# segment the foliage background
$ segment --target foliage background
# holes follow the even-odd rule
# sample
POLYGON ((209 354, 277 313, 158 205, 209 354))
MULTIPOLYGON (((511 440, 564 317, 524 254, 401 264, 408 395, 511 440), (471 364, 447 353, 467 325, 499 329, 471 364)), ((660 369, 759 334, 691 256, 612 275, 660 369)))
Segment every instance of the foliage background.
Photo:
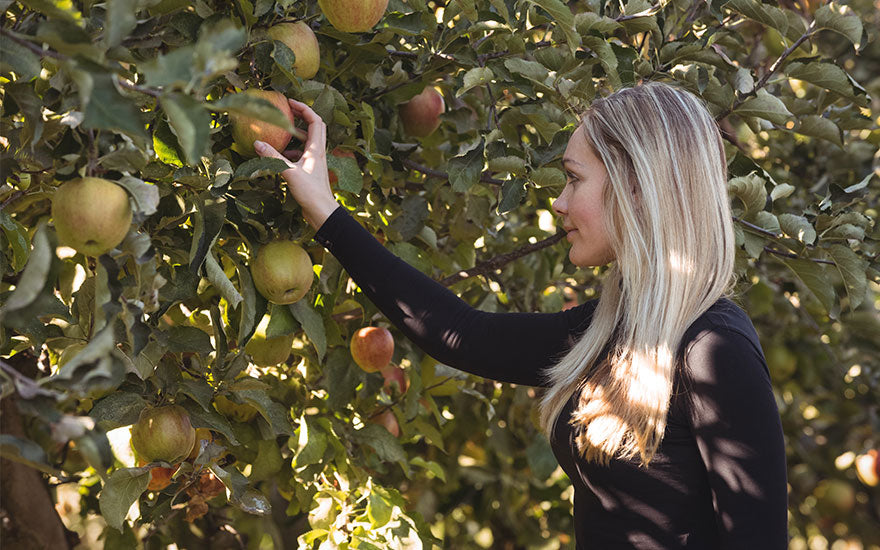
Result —
MULTIPOLYGON (((383 377, 356 369, 346 346, 352 331, 365 324, 388 324, 313 237, 279 180, 277 161, 243 159, 232 146, 228 113, 279 116, 234 93, 257 86, 308 102, 329 124, 329 146, 353 150, 358 160, 333 159, 339 200, 390 249, 482 310, 549 311, 592 297, 602 270, 575 270, 555 233, 550 204, 565 181, 558 162, 577 115, 595 97, 642 79, 676 81, 704 98, 725 132, 739 249, 739 299, 757 326, 771 370, 786 435, 789 466, 791 548, 880 548, 880 493, 855 478, 854 458, 880 445, 880 280, 878 215, 880 120, 880 6, 867 0, 761 3, 757 0, 644 2, 533 0, 392 1, 374 32, 352 35, 333 30, 314 1, 0 0, 3 10, 0 223, 0 350, 3 386, 2 464, 40 472, 68 532, 68 542, 86 547, 270 548, 318 547, 570 548, 572 489, 534 423, 535 389, 486 381, 437 365, 397 333, 395 363, 405 368, 412 387, 405 394, 382 392, 383 377), (136 213, 131 232, 117 250, 96 259, 57 247, 48 207, 58 184, 87 174, 115 180, 130 193, 136 213), (126 432, 146 403, 178 402, 217 439, 162 492, 145 491, 149 468, 134 468, 126 432), (289 307, 269 306, 253 288, 247 261, 274 234, 302 241, 316 262, 316 282, 307 298, 289 307), (321 70, 312 80, 291 73, 292 51, 265 38, 266 27, 293 18, 309 21, 321 44, 321 70), (418 141, 403 135, 396 108, 429 84, 441 90, 447 107, 440 130, 418 141), (271 313, 270 335, 296 334, 288 364, 266 369, 249 364, 243 346, 265 311, 271 313), (228 496, 211 499, 209 513, 188 523, 185 487, 200 468, 210 468, 228 487, 228 496), (215 406, 221 394, 259 410, 252 423, 215 406), (365 420, 389 408, 403 431, 399 439, 365 420), (56 364, 64 348, 89 342, 62 370, 56 364)), ((4 498, 4 537, 26 536, 4 498)))

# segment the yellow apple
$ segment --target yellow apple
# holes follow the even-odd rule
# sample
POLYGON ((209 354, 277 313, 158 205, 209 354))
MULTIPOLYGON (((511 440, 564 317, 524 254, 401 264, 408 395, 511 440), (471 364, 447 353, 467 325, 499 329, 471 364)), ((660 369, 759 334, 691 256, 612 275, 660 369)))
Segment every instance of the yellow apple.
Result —
POLYGON ((129 230, 132 220, 132 213, 128 193, 120 186, 111 181, 101 178, 87 177, 66 182, 57 188, 52 198, 51 213, 60 244, 68 246, 87 256, 99 256, 113 249, 122 242, 129 230))

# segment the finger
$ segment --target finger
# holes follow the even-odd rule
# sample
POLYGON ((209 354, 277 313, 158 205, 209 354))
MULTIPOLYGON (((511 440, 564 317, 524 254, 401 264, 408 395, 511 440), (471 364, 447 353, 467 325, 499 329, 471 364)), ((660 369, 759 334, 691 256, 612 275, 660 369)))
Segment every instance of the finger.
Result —
POLYGON ((319 115, 306 104, 292 99, 287 100, 291 107, 302 119, 308 123, 308 135, 304 149, 315 155, 326 148, 326 125, 319 115))

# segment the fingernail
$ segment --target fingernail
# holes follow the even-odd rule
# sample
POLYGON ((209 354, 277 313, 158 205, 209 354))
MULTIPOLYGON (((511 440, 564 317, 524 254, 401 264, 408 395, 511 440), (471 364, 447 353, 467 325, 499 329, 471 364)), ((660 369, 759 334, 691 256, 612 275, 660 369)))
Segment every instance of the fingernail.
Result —
POLYGON ((266 145, 263 141, 256 140, 254 143, 254 149, 256 150, 260 150, 265 149, 266 145))

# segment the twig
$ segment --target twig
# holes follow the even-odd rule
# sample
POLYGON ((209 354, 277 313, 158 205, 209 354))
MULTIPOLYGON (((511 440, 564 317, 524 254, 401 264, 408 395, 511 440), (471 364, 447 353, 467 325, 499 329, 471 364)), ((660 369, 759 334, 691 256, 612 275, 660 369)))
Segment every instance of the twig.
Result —
MULTIPOLYGON (((432 169, 409 159, 405 159, 401 162, 407 167, 416 170, 428 176, 449 180, 449 176, 448 173, 432 169)), ((498 185, 502 185, 504 181, 493 178, 484 172, 481 176, 479 181, 498 185)))
POLYGON ((555 235, 534 243, 530 243, 519 248, 509 253, 502 254, 480 263, 473 268, 459 272, 453 275, 444 278, 437 282, 443 285, 448 286, 467 278, 482 274, 490 274, 497 269, 519 258, 531 253, 553 245, 561 240, 565 236, 565 232, 559 231, 555 235))
POLYGON ((816 27, 816 23, 814 19, 810 24, 804 34, 800 37, 780 55, 780 57, 775 61, 764 75, 759 80, 751 91, 738 97, 734 102, 733 105, 716 117, 716 120, 722 120, 732 113, 750 97, 756 96, 758 91, 764 87, 773 73, 781 66, 784 60, 788 57, 805 41, 811 37, 816 27))

